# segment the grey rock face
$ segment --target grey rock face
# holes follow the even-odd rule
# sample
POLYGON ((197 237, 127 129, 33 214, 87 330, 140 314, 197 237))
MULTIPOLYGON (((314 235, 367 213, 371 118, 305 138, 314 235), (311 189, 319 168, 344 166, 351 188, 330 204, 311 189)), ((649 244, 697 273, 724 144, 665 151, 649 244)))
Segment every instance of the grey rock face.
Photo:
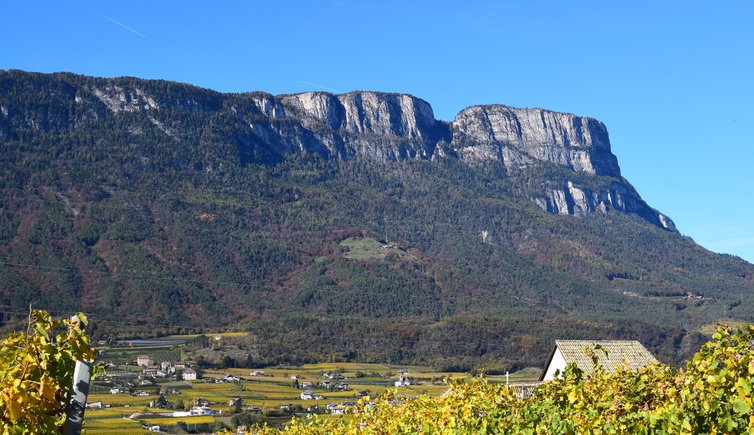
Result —
POLYGON ((678 231, 671 219, 646 204, 633 190, 618 182, 613 183, 608 189, 598 192, 578 187, 572 181, 567 181, 561 189, 548 189, 543 195, 530 198, 543 209, 554 214, 583 216, 589 213, 606 213, 611 209, 623 212, 636 214, 659 227, 674 232, 678 231))
POLYGON ((346 158, 362 156, 382 161, 394 161, 431 157, 436 139, 433 134, 436 122, 431 106, 426 102, 410 95, 369 92, 355 92, 338 95, 316 92, 310 92, 280 97, 282 102, 291 114, 300 119, 303 126, 314 133, 318 140, 324 144, 330 154, 346 158))
POLYGON ((129 89, 116 85, 100 88, 94 88, 90 91, 106 105, 109 110, 116 113, 122 111, 131 112, 154 109, 158 109, 159 105, 149 96, 144 94, 139 88, 129 89))
POLYGON ((611 153, 608 134, 605 125, 595 119, 537 109, 518 109, 500 105, 470 107, 460 112, 452 123, 453 143, 461 159, 472 164, 488 160, 499 160, 510 170, 520 169, 535 161, 545 161, 577 171, 598 175, 621 176, 616 157, 611 153))

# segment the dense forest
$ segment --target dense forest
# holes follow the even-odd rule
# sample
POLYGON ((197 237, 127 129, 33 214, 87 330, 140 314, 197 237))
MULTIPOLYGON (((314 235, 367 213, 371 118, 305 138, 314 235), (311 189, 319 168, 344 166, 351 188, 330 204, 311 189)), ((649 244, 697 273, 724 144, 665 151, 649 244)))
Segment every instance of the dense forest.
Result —
MULTIPOLYGON (((535 190, 573 178, 596 188, 616 181, 608 177, 588 176, 543 162, 512 174, 499 164, 468 166, 451 158, 381 162, 361 156, 338 160, 315 152, 278 153, 274 142, 250 132, 237 113, 262 94, 222 94, 177 83, 131 79, 98 79, 67 74, 47 75, 10 71, 0 73, 0 307, 3 327, 11 329, 28 314, 29 304, 63 316, 81 310, 89 316, 94 337, 131 337, 232 328, 252 332, 252 341, 244 343, 258 363, 301 363, 328 359, 431 364, 439 368, 467 370, 481 364, 496 371, 541 365, 555 338, 638 338, 664 362, 678 362, 689 356, 705 338, 699 328, 722 319, 754 320, 754 267, 739 258, 711 253, 680 234, 660 228, 635 215, 612 210, 580 217, 549 214, 529 199, 535 190), (106 86, 122 88, 155 101, 151 110, 112 110, 94 92, 106 86)), ((281 118, 278 128, 301 129, 281 118)))

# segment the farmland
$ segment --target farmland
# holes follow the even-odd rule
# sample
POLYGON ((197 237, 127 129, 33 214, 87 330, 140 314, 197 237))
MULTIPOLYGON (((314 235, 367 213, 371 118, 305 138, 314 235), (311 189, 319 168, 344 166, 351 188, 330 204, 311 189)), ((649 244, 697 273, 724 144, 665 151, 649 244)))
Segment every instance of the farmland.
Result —
MULTIPOLYGON (((296 415, 333 412, 357 401, 363 396, 375 397, 392 388, 397 390, 397 397, 412 397, 422 394, 439 396, 447 389, 444 378, 468 377, 467 373, 437 372, 428 367, 342 362, 256 368, 234 368, 200 367, 193 361, 179 362, 187 359, 185 344, 195 336, 174 336, 157 340, 132 342, 125 345, 102 347, 100 362, 107 364, 107 372, 93 383, 88 399, 90 405, 103 407, 86 409, 84 428, 87 433, 142 433, 147 427, 158 426, 164 431, 179 433, 207 431, 225 426, 233 427, 232 416, 238 414, 273 425, 282 425, 296 415), (151 374, 157 369, 134 365, 138 356, 150 357, 154 368, 164 361, 186 368, 195 367, 200 379, 182 380, 179 371, 165 376, 151 374), (209 415, 173 416, 173 412, 199 411, 197 405, 203 405, 209 415), (400 379, 407 380, 406 385, 396 388, 394 383, 400 379)), ((539 374, 532 369, 510 375, 510 382, 531 380, 539 374)), ((505 376, 489 376, 491 383, 505 382, 505 376)), ((229 334, 214 337, 219 342, 229 334)), ((348 418, 334 414, 331 418, 348 418)))

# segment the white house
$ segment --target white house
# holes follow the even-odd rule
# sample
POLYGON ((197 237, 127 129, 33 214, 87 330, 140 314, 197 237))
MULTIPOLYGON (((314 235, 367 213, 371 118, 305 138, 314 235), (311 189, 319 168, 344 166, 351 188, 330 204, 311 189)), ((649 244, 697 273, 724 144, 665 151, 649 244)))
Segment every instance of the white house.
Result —
POLYGON ((212 410, 210 408, 206 407, 197 407, 199 406, 191 408, 190 412, 192 416, 201 415, 210 415, 212 414, 212 410))
POLYGON ((556 371, 563 372, 568 364, 573 363, 587 375, 593 372, 595 367, 591 354, 598 358, 599 363, 608 373, 614 373, 619 366, 634 370, 658 362, 654 357, 642 344, 637 341, 607 340, 556 340, 554 348, 551 352, 539 381, 546 381, 554 379, 556 371))
POLYGON ((186 369, 182 374, 182 379, 185 380, 196 380, 197 378, 197 373, 195 370, 191 369, 186 369))
POLYGON ((411 379, 402 375, 401 375, 398 380, 394 382, 395 387, 407 387, 411 385, 411 379))
POLYGON ((314 400, 314 396, 312 391, 308 390, 305 391, 300 393, 300 399, 303 400, 314 400))
POLYGON ((139 355, 136 360, 136 364, 139 366, 148 367, 152 365, 153 361, 149 356, 145 355, 139 355))

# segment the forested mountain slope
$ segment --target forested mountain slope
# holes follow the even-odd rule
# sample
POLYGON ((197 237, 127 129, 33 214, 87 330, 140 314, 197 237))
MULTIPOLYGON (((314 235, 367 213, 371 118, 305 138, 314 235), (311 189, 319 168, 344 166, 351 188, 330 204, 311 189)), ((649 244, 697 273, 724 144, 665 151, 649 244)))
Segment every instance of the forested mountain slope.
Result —
POLYGON ((594 119, 536 109, 518 109, 497 105, 466 108, 451 122, 435 121, 430 104, 409 95, 361 92, 338 95, 316 93, 276 96, 263 93, 223 94, 178 83, 127 78, 103 79, 72 75, 0 71, 0 293, 4 322, 10 325, 31 304, 57 312, 86 311, 101 336, 152 334, 225 326, 241 327, 254 332, 255 339, 243 344, 257 362, 298 362, 330 358, 431 363, 444 368, 469 368, 477 364, 502 369, 541 364, 554 338, 636 338, 666 361, 676 361, 698 347, 699 327, 722 318, 753 320, 754 267, 738 258, 711 253, 677 232, 671 220, 648 205, 622 176, 603 124, 594 119))

